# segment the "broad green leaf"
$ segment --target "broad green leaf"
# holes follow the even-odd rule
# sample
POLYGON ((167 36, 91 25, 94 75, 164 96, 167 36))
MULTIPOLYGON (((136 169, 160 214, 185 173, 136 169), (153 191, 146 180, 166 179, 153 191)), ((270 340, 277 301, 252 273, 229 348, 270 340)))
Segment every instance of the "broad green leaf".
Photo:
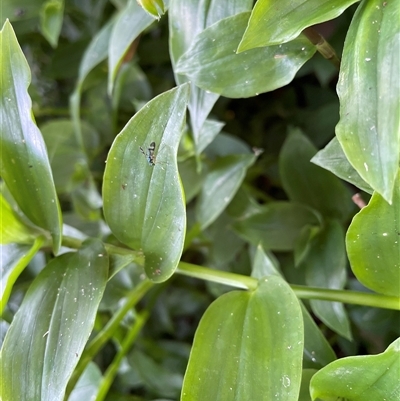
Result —
POLYGON ((312 400, 318 399, 324 401, 329 401, 336 400, 340 398, 353 401, 379 400, 392 401, 398 401, 400 393, 400 383, 399 379, 400 365, 400 339, 396 339, 383 353, 376 355, 347 357, 333 362, 318 372, 311 378, 310 389, 312 400))
MULTIPOLYGON (((303 367, 304 366, 316 368, 320 368, 326 365, 336 359, 335 353, 326 339, 301 301, 299 301, 301 307, 303 319, 304 333, 303 367)), ((254 259, 252 273, 252 277, 259 278, 272 275, 277 275, 283 277, 280 271, 277 261, 273 259, 272 253, 270 254, 265 253, 261 246, 258 246, 254 259)))
POLYGON ((96 314, 108 277, 108 258, 101 242, 96 240, 86 241, 77 253, 66 253, 52 260, 40 273, 29 288, 22 304, 15 316, 5 338, 0 356, 0 366, 2 373, 2 379, 0 383, 0 397, 4 400, 33 400, 52 401, 63 400, 64 392, 68 381, 77 363, 93 327, 96 314))
POLYGON ((258 0, 252 11, 247 28, 240 43, 238 50, 240 52, 257 47, 269 46, 284 43, 294 39, 306 28, 310 26, 336 18, 340 15, 351 5, 360 0, 280 0, 278 3, 270 0, 258 0))
POLYGON ((220 214, 227 206, 234 196, 242 182, 245 176, 247 170, 255 161, 257 157, 253 154, 248 154, 244 155, 231 155, 218 159, 207 174, 203 183, 199 197, 196 204, 196 211, 197 219, 203 229, 210 225, 220 214))
POLYGON ((43 237, 38 237, 32 245, 27 245, 14 243, 5 245, 0 245, 1 262, 0 279, 0 315, 1 315, 8 301, 11 291, 16 280, 43 244, 44 242, 43 237))
POLYGON ((35 25, 38 19, 43 0, 2 0, 1 5, 0 20, 0 24, 2 27, 6 20, 15 21, 22 20, 26 21, 28 20, 35 21, 35 25))
POLYGON ((398 25, 400 10, 400 1, 391 1, 370 0, 362 1, 355 14, 347 34, 337 89, 340 101, 340 120, 336 128, 337 137, 349 161, 366 182, 389 202, 391 201, 399 164, 400 148, 400 81, 399 77, 400 65, 400 32, 398 25))
MULTIPOLYGON (((198 153, 201 153, 215 138, 219 134, 223 127, 224 123, 215 120, 207 119, 202 126, 200 132, 199 137, 200 141, 198 144, 198 153)), ((202 90, 196 87, 194 87, 198 90, 202 90)))
MULTIPOLYGON (((252 4, 252 0, 232 0, 222 2, 218 0, 209 0, 205 1, 191 0, 173 0, 170 5, 169 12, 169 41, 170 55, 175 75, 176 82, 180 84, 189 81, 189 78, 183 74, 177 74, 175 70, 176 64, 181 56, 187 51, 197 35, 209 26, 222 19, 244 11, 250 11, 252 4)), ((191 87, 191 94, 188 106, 190 114, 190 119, 196 151, 199 155, 204 148, 208 137, 207 130, 204 126, 207 117, 219 96, 214 93, 207 92, 197 87, 194 83, 190 83, 191 87)))
MULTIPOLYGON (((334 289, 343 289, 346 282, 346 259, 345 242, 344 238, 345 234, 343 229, 337 221, 328 221, 315 236, 311 240, 310 247, 306 257, 302 262, 306 269, 306 281, 307 285, 314 287, 334 289)), ((314 314, 330 328, 351 341, 351 333, 349 319, 342 303, 316 300, 311 300, 310 304, 314 314)))
POLYGON ((102 373, 99 367, 93 362, 91 362, 84 371, 82 375, 79 379, 76 385, 67 400, 70 401, 95 400, 96 395, 101 382, 102 377, 102 373))
POLYGON ((400 296, 400 172, 395 185, 392 205, 389 205, 378 193, 374 193, 368 205, 361 210, 354 218, 347 232, 346 241, 347 251, 352 270, 360 282, 367 287, 377 292, 388 295, 400 296))
POLYGON ((59 37, 61 30, 63 20, 64 6, 64 0, 48 0, 43 3, 41 11, 41 25, 40 27, 41 31, 52 47, 57 47, 59 37))
POLYGON ((121 13, 113 26, 108 49, 109 60, 108 87, 108 93, 111 95, 116 77, 124 57, 129 50, 134 40, 148 27, 156 20, 140 6, 136 0, 129 0, 129 1, 126 7, 121 13))
POLYGON ((296 400, 299 392, 303 346, 303 326, 300 306, 296 297, 286 282, 277 276, 271 276, 262 280, 258 288, 253 292, 241 291, 233 291, 218 298, 207 310, 203 316, 196 332, 182 391, 181 400, 247 401, 252 400, 296 400))
POLYGON ((325 148, 317 152, 311 160, 311 162, 325 169, 330 171, 340 178, 356 186, 366 192, 372 194, 373 190, 360 176, 354 168, 349 162, 337 138, 335 136, 325 147, 325 148))
POLYGON ((54 253, 58 251, 61 241, 61 215, 45 144, 41 135, 33 119, 31 108, 31 100, 28 94, 28 88, 30 81, 30 70, 11 25, 7 20, 0 34, 0 64, 1 68, 0 91, 0 143, 1 149, 0 174, 17 203, 26 216, 34 223, 40 227, 50 231, 53 238, 53 245, 54 253))
POLYGON ((249 12, 244 12, 217 22, 199 34, 185 54, 179 60, 176 67, 176 73, 185 74, 198 86, 206 90, 218 93, 227 97, 237 98, 254 96, 260 93, 271 91, 289 83, 303 64, 315 54, 315 47, 304 37, 300 37, 287 44, 256 49, 236 54, 237 47, 246 28, 249 12))
POLYGON ((179 172, 184 190, 186 204, 188 204, 199 192, 201 190, 204 178, 204 169, 198 173, 196 160, 193 156, 179 163, 179 172))
POLYGON ((296 239, 305 225, 319 225, 320 223, 318 216, 314 211, 307 207, 296 203, 282 201, 270 203, 263 207, 259 212, 255 213, 250 216, 237 221, 233 226, 238 234, 255 245, 261 243, 265 250, 289 251, 294 249, 296 239))
POLYGON ((120 241, 134 249, 143 251, 145 258, 145 270, 148 277, 155 282, 164 281, 172 275, 179 261, 182 251, 186 226, 186 217, 184 199, 177 167, 177 150, 184 127, 189 86, 185 84, 160 95, 148 103, 130 120, 114 141, 108 156, 103 185, 104 213, 111 230, 120 241), (155 166, 148 162, 149 147, 155 141, 155 166), (142 155, 141 148, 147 155, 142 155))
POLYGON ((311 163, 310 160, 315 154, 317 150, 309 140, 296 128, 288 137, 281 151, 279 162, 280 172, 284 189, 291 200, 305 204, 319 211, 323 216, 328 217, 337 218, 343 221, 349 218, 354 208, 351 198, 350 192, 339 179, 330 173, 311 163))

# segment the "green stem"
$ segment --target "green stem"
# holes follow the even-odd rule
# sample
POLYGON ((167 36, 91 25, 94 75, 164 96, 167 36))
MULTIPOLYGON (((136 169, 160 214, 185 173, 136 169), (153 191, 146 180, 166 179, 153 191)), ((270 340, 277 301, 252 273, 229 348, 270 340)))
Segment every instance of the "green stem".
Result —
POLYGON ((115 356, 112 362, 109 366, 104 375, 100 385, 98 391, 95 401, 103 401, 107 395, 110 388, 114 380, 124 356, 128 353, 141 330, 148 319, 150 313, 146 310, 137 315, 136 318, 135 324, 132 325, 127 334, 122 342, 121 347, 115 356))
MULTIPOLYGON (((308 287, 309 286, 290 285, 294 292, 299 298, 306 299, 316 299, 323 300, 381 308, 400 310, 400 297, 371 293, 350 291, 308 287)), ((176 271, 179 274, 232 286, 241 289, 254 290, 258 285, 258 280, 254 278, 233 273, 225 272, 190 264, 184 262, 180 262, 176 271)))
POLYGON ((301 32, 316 46, 318 52, 326 59, 332 62, 334 66, 340 69, 340 60, 332 46, 328 43, 322 35, 317 32, 314 28, 308 27, 301 32))
POLYGON ((124 304, 112 317, 105 326, 89 344, 83 353, 81 358, 69 382, 67 387, 65 399, 68 399, 68 396, 75 386, 79 378, 88 364, 92 361, 94 357, 99 351, 115 333, 124 317, 144 296, 154 285, 151 281, 145 280, 136 286, 129 294, 124 304))

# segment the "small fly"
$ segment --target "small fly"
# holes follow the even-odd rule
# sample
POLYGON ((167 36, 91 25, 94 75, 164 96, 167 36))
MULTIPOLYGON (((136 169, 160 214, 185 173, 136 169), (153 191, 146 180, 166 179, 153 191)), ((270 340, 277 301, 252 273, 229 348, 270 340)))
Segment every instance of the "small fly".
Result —
POLYGON ((156 157, 155 153, 156 145, 154 141, 153 142, 152 141, 147 149, 147 152, 144 151, 144 150, 141 146, 139 147, 141 152, 146 157, 148 164, 154 167, 156 164, 157 163, 162 163, 156 161, 156 157))

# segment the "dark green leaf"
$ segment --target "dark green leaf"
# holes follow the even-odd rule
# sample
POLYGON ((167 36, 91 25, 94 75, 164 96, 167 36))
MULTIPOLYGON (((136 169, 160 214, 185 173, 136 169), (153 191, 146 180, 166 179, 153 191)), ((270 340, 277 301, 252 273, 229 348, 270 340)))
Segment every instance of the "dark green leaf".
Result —
POLYGON ((140 110, 127 124, 115 140, 108 156, 103 185, 104 213, 112 231, 120 241, 134 249, 143 251, 145 258, 145 270, 149 278, 154 281, 164 281, 172 275, 179 261, 182 251, 186 225, 184 198, 177 169, 177 151, 180 138, 184 128, 186 106, 188 98, 188 85, 184 84, 155 98, 140 110), (147 159, 150 145, 153 141, 156 145, 154 165, 150 164, 147 159), (140 146, 147 155, 142 155, 140 146))
POLYGON ((6 183, 9 190, 21 209, 32 222, 50 232, 53 238, 53 245, 54 253, 58 251, 61 241, 61 215, 46 149, 43 139, 32 117, 31 106, 31 100, 27 91, 30 81, 30 72, 26 60, 18 43, 10 23, 6 22, 0 34, 0 61, 1 69, 0 92, 0 144, 2 152, 0 162, 0 174, 6 183))
POLYGON ((227 206, 237 191, 243 180, 247 170, 254 162, 257 157, 253 154, 245 155, 231 155, 218 159, 207 174, 204 181, 196 206, 197 219, 203 229, 212 223, 227 206))
POLYGON ((245 12, 222 20, 211 26, 198 35, 186 53, 180 58, 176 68, 177 74, 186 74, 198 87, 229 97, 237 98, 254 96, 260 93, 271 91, 289 83, 300 68, 315 53, 315 47, 304 37, 300 37, 287 44, 256 49, 236 54, 236 50, 247 25, 250 13, 245 12))
POLYGON ((301 231, 305 225, 319 225, 319 219, 316 213, 307 207, 299 204, 288 202, 273 202, 263 207, 259 212, 255 213, 250 216, 236 222, 233 226, 238 234, 255 245, 261 244, 266 249, 283 251, 294 250, 295 242, 301 231))
POLYGON ((315 154, 317 150, 309 140, 298 130, 294 130, 287 139, 281 151, 279 163, 280 172, 284 189, 291 200, 305 204, 317 210, 324 216, 347 220, 354 208, 349 191, 339 179, 330 173, 312 164, 310 160, 315 154))
POLYGON ((2 379, 0 383, 0 397, 4 400, 43 400, 52 401, 63 400, 64 392, 68 381, 77 363, 92 329, 98 306, 108 278, 108 258, 102 243, 96 240, 88 241, 78 252, 64 254, 52 260, 38 276, 30 287, 20 308, 14 318, 5 338, 0 356, 2 379))
POLYGON ((197 330, 182 390, 181 400, 234 400, 238 401, 259 400, 287 400, 296 399, 299 391, 301 376, 301 365, 303 346, 303 327, 300 307, 296 297, 286 282, 276 276, 270 276, 262 281, 254 292, 236 291, 223 295, 210 306, 204 315, 197 330))

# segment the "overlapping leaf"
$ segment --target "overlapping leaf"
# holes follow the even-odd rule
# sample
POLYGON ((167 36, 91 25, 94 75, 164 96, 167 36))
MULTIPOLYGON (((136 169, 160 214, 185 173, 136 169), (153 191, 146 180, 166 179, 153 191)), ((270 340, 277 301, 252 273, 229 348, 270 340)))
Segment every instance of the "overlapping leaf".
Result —
POLYGON ((300 37, 286 44, 254 49, 236 55, 236 50, 246 28, 249 12, 244 12, 224 19, 214 24, 199 34, 185 54, 180 58, 176 67, 176 74, 186 74, 198 87, 229 97, 237 98, 254 96, 260 93, 271 91, 289 83, 300 68, 315 52, 315 47, 304 37, 300 37))
POLYGON ((38 276, 30 287, 7 333, 0 355, 0 369, 2 373, 0 384, 0 398, 4 400, 33 400, 54 401, 63 400, 64 392, 68 381, 77 363, 92 329, 97 311, 108 277, 108 258, 102 243, 96 240, 86 242, 78 252, 64 254, 52 260, 38 276))

